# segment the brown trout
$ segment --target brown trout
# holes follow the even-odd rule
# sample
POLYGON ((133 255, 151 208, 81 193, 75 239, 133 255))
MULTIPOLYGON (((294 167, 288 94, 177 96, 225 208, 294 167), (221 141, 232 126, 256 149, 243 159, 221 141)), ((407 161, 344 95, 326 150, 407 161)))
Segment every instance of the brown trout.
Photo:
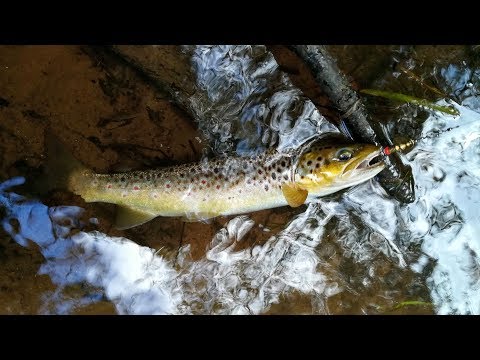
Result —
POLYGON ((368 144, 349 143, 336 137, 314 140, 295 151, 281 153, 273 149, 255 157, 228 157, 152 170, 109 174, 98 174, 84 168, 72 158, 63 161, 63 185, 69 190, 79 195, 87 202, 106 202, 118 205, 116 225, 119 229, 125 229, 142 224, 158 216, 180 216, 191 221, 204 220, 218 216, 240 214, 288 205, 296 207, 322 196, 359 184, 372 178, 384 168, 383 161, 378 161, 381 153, 379 147, 368 144))

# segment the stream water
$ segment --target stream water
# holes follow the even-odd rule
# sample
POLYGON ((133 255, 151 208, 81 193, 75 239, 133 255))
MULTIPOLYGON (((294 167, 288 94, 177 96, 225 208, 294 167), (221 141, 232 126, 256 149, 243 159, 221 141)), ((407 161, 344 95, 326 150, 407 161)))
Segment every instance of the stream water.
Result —
MULTIPOLYGON (((97 231, 83 232, 80 216, 84 210, 75 206, 49 207, 38 200, 30 199, 16 193, 14 187, 24 181, 22 177, 13 178, 0 185, 0 205, 3 209, 2 227, 21 246, 34 242, 45 259, 38 272, 49 275, 57 289, 45 292, 39 313, 69 314, 80 307, 106 300, 114 304, 116 312, 122 314, 265 314, 289 313, 314 314, 376 314, 399 313, 480 314, 480 211, 480 98, 478 94, 479 70, 448 64, 436 70, 457 101, 441 99, 438 103, 455 107, 461 115, 453 116, 431 111, 421 122, 421 132, 413 149, 401 157, 412 168, 415 185, 415 202, 404 205, 389 197, 374 179, 304 207, 263 243, 246 247, 240 246, 246 234, 259 225, 247 214, 231 218, 213 237, 203 257, 195 259, 190 256, 191 245, 183 245, 176 256, 139 245, 133 241, 97 231), (73 295, 65 289, 82 285, 81 295, 73 295)), ((297 146, 319 133, 338 130, 322 117, 311 101, 304 96, 277 67, 276 59, 263 47, 198 46, 184 48, 191 54, 199 91, 190 100, 200 120, 199 126, 214 153, 249 155, 273 146, 283 149, 297 146)), ((413 111, 411 106, 401 105, 392 114, 388 126, 394 127, 413 111)))

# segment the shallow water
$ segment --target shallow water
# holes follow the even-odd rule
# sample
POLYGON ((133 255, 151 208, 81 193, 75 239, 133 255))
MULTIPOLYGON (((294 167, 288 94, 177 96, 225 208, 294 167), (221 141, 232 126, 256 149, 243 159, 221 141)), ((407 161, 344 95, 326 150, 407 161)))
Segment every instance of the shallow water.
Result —
MULTIPOLYGON (((411 166, 416 186, 416 200, 411 204, 401 204, 389 197, 375 179, 289 213, 280 213, 279 223, 259 221, 251 214, 228 218, 215 229, 206 250, 199 254, 192 249, 192 243, 180 243, 177 253, 161 243, 157 248, 141 245, 124 237, 117 237, 106 231, 81 231, 104 220, 85 217, 85 211, 77 206, 48 206, 40 201, 16 194, 14 186, 22 184, 23 178, 12 178, 0 185, 0 200, 3 228, 21 247, 35 242, 34 250, 44 256, 38 275, 47 275, 53 284, 49 289, 36 290, 41 299, 33 313, 74 313, 93 305, 93 313, 114 311, 121 314, 274 314, 278 313, 327 314, 429 313, 446 314, 480 314, 479 279, 479 241, 476 235, 480 229, 478 206, 480 199, 480 100, 478 96, 479 72, 462 63, 449 61, 410 67, 418 73, 434 74, 438 86, 456 100, 447 102, 459 109, 460 117, 419 110, 413 106, 383 103, 384 126, 394 137, 405 127, 417 141, 413 149, 402 157, 411 166)), ((192 54, 198 90, 190 99, 199 119, 198 126, 214 154, 237 153, 245 156, 275 145, 280 149, 297 146, 318 133, 336 130, 278 67, 276 61, 264 47, 185 47, 186 53, 192 54)), ((382 86, 395 88, 399 73, 387 72, 382 86)), ((368 98, 370 106, 380 103, 368 98)))

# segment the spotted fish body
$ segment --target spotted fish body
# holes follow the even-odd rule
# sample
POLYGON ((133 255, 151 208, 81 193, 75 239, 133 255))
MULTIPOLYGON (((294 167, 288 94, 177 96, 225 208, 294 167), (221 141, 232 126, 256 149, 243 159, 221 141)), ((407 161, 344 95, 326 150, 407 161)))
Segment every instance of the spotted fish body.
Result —
POLYGON ((73 190, 83 197, 86 202, 104 202, 113 203, 162 216, 180 216, 192 219, 207 219, 215 216, 249 212, 288 205, 282 193, 282 183, 292 181, 292 158, 278 154, 267 153, 254 158, 229 157, 228 158, 164 168, 159 170, 137 171, 109 175, 105 174, 84 174, 81 178, 81 183, 75 186, 73 190))
POLYGON ((273 149, 256 157, 230 157, 154 170, 112 174, 97 174, 84 169, 71 172, 69 176, 69 189, 81 196, 86 202, 104 202, 116 204, 129 212, 123 214, 117 226, 121 228, 128 228, 145 222, 157 216, 178 216, 193 220, 203 220, 222 215, 233 215, 289 205, 298 206, 307 201, 313 201, 316 197, 325 195, 370 179, 383 169, 382 162, 371 166, 367 163, 379 153, 379 148, 371 145, 359 144, 336 144, 330 140, 319 140, 295 152, 281 153, 273 149), (349 155, 348 159, 344 156, 346 150, 349 155), (343 152, 339 158, 339 151, 343 152))

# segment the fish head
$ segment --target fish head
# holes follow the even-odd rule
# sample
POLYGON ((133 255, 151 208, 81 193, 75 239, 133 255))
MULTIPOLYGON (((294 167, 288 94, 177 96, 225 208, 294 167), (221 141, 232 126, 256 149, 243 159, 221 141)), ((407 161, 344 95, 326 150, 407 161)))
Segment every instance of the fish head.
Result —
POLYGON ((351 143, 344 140, 333 139, 329 140, 324 139, 320 139, 309 146, 303 151, 297 163, 294 176, 295 182, 299 189, 306 190, 309 194, 321 196, 329 194, 345 188, 359 184, 372 178, 384 169, 385 165, 382 159, 381 147, 369 144, 351 143))

